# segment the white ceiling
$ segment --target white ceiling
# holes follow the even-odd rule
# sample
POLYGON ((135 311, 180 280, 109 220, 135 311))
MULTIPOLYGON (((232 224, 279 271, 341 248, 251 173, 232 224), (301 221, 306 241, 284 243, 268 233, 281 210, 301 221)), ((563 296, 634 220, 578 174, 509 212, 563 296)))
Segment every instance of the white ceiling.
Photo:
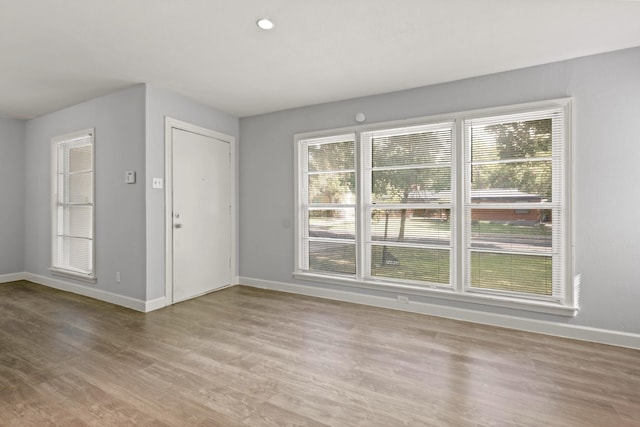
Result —
POLYGON ((422 86, 640 45, 640 2, 619 0, 0 0, 0 117, 31 118, 140 82, 157 85, 240 117, 296 107, 422 86), (256 19, 267 16, 275 21, 276 29, 266 33, 255 26, 256 19))

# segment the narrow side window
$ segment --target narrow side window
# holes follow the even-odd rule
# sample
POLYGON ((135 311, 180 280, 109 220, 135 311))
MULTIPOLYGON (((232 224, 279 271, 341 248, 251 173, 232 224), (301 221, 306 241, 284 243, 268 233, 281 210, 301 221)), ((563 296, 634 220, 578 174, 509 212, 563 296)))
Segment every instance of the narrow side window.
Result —
POLYGON ((51 270, 55 273, 68 275, 91 280, 95 278, 94 241, 94 129, 88 129, 83 131, 55 138, 52 142, 52 253, 51 270))
POLYGON ((298 270, 351 276, 355 277, 357 272, 356 237, 356 155, 354 135, 343 135, 332 137, 298 141, 300 169, 298 188, 300 245, 298 258, 298 270))

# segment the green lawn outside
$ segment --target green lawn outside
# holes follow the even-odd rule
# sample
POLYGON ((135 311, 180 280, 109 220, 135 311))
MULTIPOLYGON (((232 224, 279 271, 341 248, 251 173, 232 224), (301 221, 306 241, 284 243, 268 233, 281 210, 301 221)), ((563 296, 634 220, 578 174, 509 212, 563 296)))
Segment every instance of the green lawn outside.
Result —
POLYGON ((355 244, 339 244, 320 242, 310 242, 309 266, 311 270, 334 273, 349 274, 353 275, 356 271, 355 258, 356 260, 355 248, 355 244))
POLYGON ((485 221, 480 221, 473 223, 471 228, 472 233, 495 234, 529 235, 551 236, 552 232, 552 229, 550 225, 541 224, 529 225, 519 225, 512 223, 504 223, 485 221))
MULTIPOLYGON (((473 252, 471 256, 471 287, 545 295, 552 295, 552 262, 549 256, 512 255, 495 253, 473 252)), ((386 246, 388 251, 394 259, 383 261, 383 244, 372 245, 371 258, 372 262, 371 269, 372 276, 444 284, 448 284, 450 280, 450 252, 448 248, 434 249, 386 246)), ((313 270, 337 273, 355 274, 355 246, 347 244, 330 244, 323 246, 316 241, 316 250, 310 254, 310 266, 313 270)), ((537 224, 531 225, 517 225, 481 221, 472 225, 472 233, 483 235, 521 235, 551 237, 551 226, 537 224)), ((428 238, 436 237, 441 241, 446 243, 450 237, 450 223, 440 220, 417 218, 407 218, 405 226, 405 236, 420 236, 428 238)), ((353 218, 321 218, 310 218, 310 227, 337 233, 355 230, 353 218)), ((396 241, 400 226, 400 217, 389 217, 387 232, 389 241, 396 241)), ((374 238, 382 239, 385 219, 383 215, 373 221, 374 238)))
POLYGON ((536 256, 503 254, 472 252, 471 257, 471 287, 502 290, 543 295, 552 295, 552 259, 548 256, 536 256))
POLYGON ((387 254, 393 256, 397 261, 387 259, 386 262, 383 262, 383 250, 384 246, 373 245, 371 251, 371 272, 372 276, 386 277, 406 280, 421 281, 443 284, 449 284, 450 280, 450 250, 446 249, 430 249, 398 247, 387 247, 387 254))

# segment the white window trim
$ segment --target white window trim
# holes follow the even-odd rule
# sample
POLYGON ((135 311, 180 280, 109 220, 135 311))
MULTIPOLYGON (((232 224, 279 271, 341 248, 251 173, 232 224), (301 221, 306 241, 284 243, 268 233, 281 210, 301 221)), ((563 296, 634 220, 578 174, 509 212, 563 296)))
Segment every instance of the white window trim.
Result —
POLYGON ((95 208, 96 204, 95 169, 95 127, 82 130, 66 134, 53 138, 51 144, 52 155, 51 156, 51 253, 51 265, 49 269, 52 275, 66 277, 91 283, 97 283, 96 266, 96 243, 95 208), (57 214, 58 186, 57 182, 58 162, 58 152, 57 148, 58 144, 75 140, 85 138, 91 136, 92 168, 92 173, 93 177, 92 182, 92 238, 91 242, 92 248, 92 262, 93 270, 88 274, 81 272, 62 268, 55 266, 57 226, 57 214))
MULTIPOLYGON (((361 288, 442 299, 565 316, 574 316, 578 313, 579 276, 574 273, 573 250, 574 246, 573 195, 573 159, 572 98, 561 98, 551 100, 424 117, 315 132, 302 133, 294 135, 295 159, 294 171, 295 175, 294 193, 295 207, 295 270, 292 275, 298 279, 361 288), (298 142, 305 139, 330 138, 337 135, 356 134, 357 176, 361 184, 364 174, 361 158, 361 137, 362 133, 415 125, 429 125, 447 121, 454 121, 452 154, 454 161, 452 165, 452 213, 452 249, 455 253, 456 272, 452 272, 452 288, 420 285, 364 278, 363 269, 363 224, 357 225, 356 243, 361 277, 352 278, 345 276, 303 271, 299 267, 302 254, 301 242, 302 234, 300 215, 302 204, 299 187, 303 153, 298 142), (464 177, 460 176, 464 168, 464 121, 483 117, 524 113, 534 110, 548 109, 559 108, 564 109, 564 126, 565 138, 563 147, 564 175, 564 218, 565 228, 564 263, 565 293, 563 301, 528 298, 515 298, 503 293, 477 292, 465 288, 465 256, 466 252, 464 226, 464 177)), ((363 209, 362 184, 357 187, 359 210, 363 209)), ((362 212, 356 212, 356 219, 362 223, 362 212)))

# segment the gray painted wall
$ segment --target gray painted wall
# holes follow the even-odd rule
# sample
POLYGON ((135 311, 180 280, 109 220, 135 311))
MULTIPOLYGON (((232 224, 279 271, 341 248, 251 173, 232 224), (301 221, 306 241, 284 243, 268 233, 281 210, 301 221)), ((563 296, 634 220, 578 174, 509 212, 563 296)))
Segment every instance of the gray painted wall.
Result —
POLYGON ((145 88, 143 84, 101 97, 28 121, 26 125, 25 146, 26 153, 25 180, 25 271, 44 276, 51 276, 49 271, 51 252, 50 246, 51 210, 50 203, 51 175, 51 138, 90 127, 96 128, 95 144, 96 203, 96 268, 98 280, 95 285, 69 279, 65 280, 113 293, 138 299, 144 299, 146 283, 145 254, 145 88), (137 184, 124 184, 124 174, 127 169, 137 171, 137 184), (121 271, 121 283, 116 283, 116 271, 121 271))
POLYGON ((146 243, 147 247, 146 262, 147 285, 146 294, 146 299, 151 300, 163 297, 165 293, 165 203, 164 190, 152 189, 151 184, 153 177, 164 178, 165 162, 165 117, 169 117, 190 123, 238 138, 239 132, 239 120, 235 117, 191 100, 180 95, 146 84, 146 179, 147 183, 146 190, 146 243))
POLYGON ((0 211, 0 275, 24 271, 24 157, 25 153, 24 144, 25 121, 0 118, 0 200, 2 201, 0 211))
MULTIPOLYGON (((640 179, 640 134, 636 128, 640 118, 640 47, 627 50, 405 91, 308 107, 241 119, 240 170, 240 273, 243 277, 345 290, 338 286, 295 280, 292 276, 294 261, 293 199, 294 195, 294 152, 293 137, 295 133, 329 129, 355 125, 354 114, 364 112, 370 123, 535 101, 570 96, 574 98, 575 162, 575 233, 576 272, 582 274, 581 310, 575 319, 427 298, 415 298, 424 302, 634 333, 640 333, 640 269, 638 265, 640 242, 638 183, 640 179)), ((395 297, 389 293, 348 288, 352 292, 395 297)))

